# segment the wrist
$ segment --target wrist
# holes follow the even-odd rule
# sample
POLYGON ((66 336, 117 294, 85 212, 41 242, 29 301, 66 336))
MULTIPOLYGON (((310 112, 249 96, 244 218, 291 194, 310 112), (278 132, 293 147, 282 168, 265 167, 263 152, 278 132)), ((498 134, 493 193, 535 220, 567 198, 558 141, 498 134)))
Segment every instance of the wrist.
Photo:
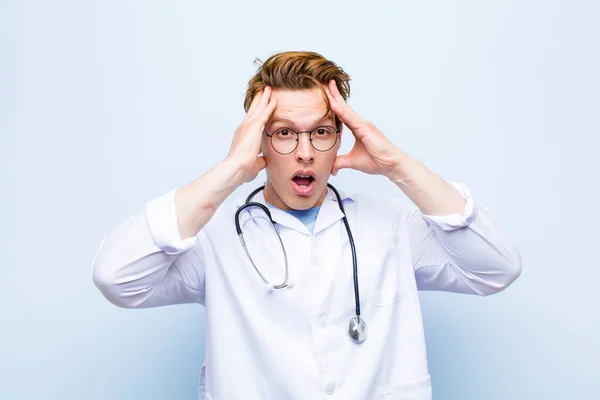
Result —
POLYGON ((398 153, 395 158, 394 166, 386 175, 392 182, 399 186, 405 186, 408 181, 414 180, 416 176, 422 173, 423 165, 417 161, 417 160, 401 150, 398 150, 398 153))
POLYGON ((245 172, 244 168, 243 163, 239 162, 236 158, 229 156, 223 160, 217 167, 220 176, 222 176, 222 182, 225 182, 226 186, 234 190, 240 186, 245 182, 244 178, 245 172))

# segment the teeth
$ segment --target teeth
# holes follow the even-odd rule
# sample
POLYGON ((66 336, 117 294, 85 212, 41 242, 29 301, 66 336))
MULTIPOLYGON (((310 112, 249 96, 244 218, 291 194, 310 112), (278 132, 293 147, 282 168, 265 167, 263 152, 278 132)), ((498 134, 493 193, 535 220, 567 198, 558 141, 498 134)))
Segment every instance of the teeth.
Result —
POLYGON ((297 177, 305 178, 309 178, 312 176, 308 175, 298 174, 297 177))

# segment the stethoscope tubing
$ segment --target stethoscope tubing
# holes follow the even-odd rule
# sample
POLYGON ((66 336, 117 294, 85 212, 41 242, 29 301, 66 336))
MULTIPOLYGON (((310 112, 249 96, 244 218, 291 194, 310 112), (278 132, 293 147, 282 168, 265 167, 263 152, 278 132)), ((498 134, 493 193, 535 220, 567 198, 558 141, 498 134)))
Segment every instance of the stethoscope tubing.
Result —
MULTIPOLYGON (((361 343, 366 337, 366 326, 360 316, 360 302, 358 278, 358 271, 356 250, 354 240, 340 195, 333 185, 327 182, 327 186, 334 192, 340 209, 343 215, 342 219, 347 233, 351 250, 353 267, 353 280, 355 299, 355 307, 356 317, 351 318, 349 330, 350 335, 356 342, 361 343), (360 328, 357 332, 357 327, 360 328)), ((255 206, 259 207, 266 213, 276 232, 284 253, 285 265, 285 278, 283 282, 277 285, 271 284, 272 288, 277 289, 285 288, 288 284, 289 272, 288 261, 286 251, 278 229, 268 208, 264 205, 258 202, 252 202, 252 197, 265 188, 264 184, 248 195, 244 204, 235 212, 235 221, 236 231, 243 247, 254 268, 264 282, 268 284, 270 283, 263 275, 255 264, 247 248, 243 235, 239 220, 239 215, 244 209, 255 206)))

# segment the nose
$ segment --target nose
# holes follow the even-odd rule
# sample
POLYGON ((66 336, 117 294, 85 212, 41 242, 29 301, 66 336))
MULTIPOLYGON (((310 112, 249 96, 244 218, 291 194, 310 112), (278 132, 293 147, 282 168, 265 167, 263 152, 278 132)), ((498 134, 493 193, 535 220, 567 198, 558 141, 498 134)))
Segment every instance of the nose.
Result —
POLYGON ((295 153, 297 161, 306 163, 314 161, 314 154, 315 150, 310 142, 310 133, 299 133, 298 138, 299 142, 295 153))

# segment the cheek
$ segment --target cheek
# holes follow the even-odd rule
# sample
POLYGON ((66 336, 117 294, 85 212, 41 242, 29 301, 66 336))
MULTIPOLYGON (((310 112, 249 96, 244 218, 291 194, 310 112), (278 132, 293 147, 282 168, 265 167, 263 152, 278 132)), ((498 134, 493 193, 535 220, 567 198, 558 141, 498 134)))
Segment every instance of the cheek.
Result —
POLYGON ((333 164, 334 161, 338 154, 339 149, 340 147, 340 143, 338 142, 332 151, 332 152, 329 158, 328 157, 328 162, 329 164, 333 164))
POLYGON ((278 154, 273 149, 268 138, 264 138, 261 142, 261 152, 268 164, 275 164, 279 161, 277 159, 278 154))
POLYGON ((285 158, 281 155, 274 151, 268 142, 263 142, 261 146, 262 154, 266 161, 267 167, 266 166, 268 176, 272 179, 275 178, 276 180, 284 169, 285 165, 285 158))
POLYGON ((328 159, 327 163, 327 167, 330 168, 333 164, 335 160, 336 156, 335 157, 335 153, 333 153, 333 156, 328 159))

